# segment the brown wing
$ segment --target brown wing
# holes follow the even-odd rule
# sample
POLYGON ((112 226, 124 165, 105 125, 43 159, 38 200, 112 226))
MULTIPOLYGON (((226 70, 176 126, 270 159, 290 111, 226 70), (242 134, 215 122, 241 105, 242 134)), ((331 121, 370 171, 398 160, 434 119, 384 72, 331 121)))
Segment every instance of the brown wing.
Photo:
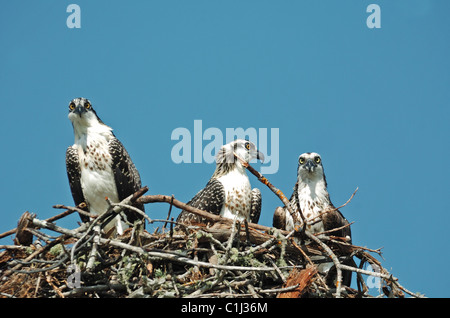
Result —
MULTIPOLYGON (((225 193, 224 188, 221 182, 216 179, 211 179, 204 188, 197 193, 187 204, 188 205, 199 209, 208 212, 219 215, 225 200, 225 193)), ((185 224, 196 223, 203 223, 206 221, 200 217, 184 210, 178 215, 177 222, 185 224)))
MULTIPOLYGON (((117 189, 118 195, 120 201, 133 194, 141 188, 141 181, 139 173, 123 145, 117 138, 113 138, 109 143, 109 151, 112 157, 112 168, 117 189)), ((133 223, 137 220, 142 220, 143 216, 132 210, 126 209, 125 213, 129 222, 133 223)), ((135 204, 134 206, 145 213, 145 208, 143 204, 135 204)))
POLYGON ((260 217, 262 204, 262 198, 260 190, 257 188, 253 188, 251 194, 252 194, 251 203, 250 222, 254 223, 258 223, 260 217))
POLYGON ((274 213, 273 220, 273 227, 283 230, 287 229, 286 228, 286 212, 284 208, 282 207, 277 207, 274 213))
POLYGON ((324 214, 322 217, 323 222, 325 231, 329 231, 334 229, 338 229, 328 234, 340 237, 349 237, 351 242, 351 232, 348 220, 345 218, 339 210, 337 210, 324 214))
MULTIPOLYGON (((80 181, 81 175, 79 164, 79 159, 77 150, 70 146, 66 152, 66 166, 67 174, 72 195, 75 205, 79 205, 81 203, 85 201, 80 181)), ((80 214, 80 217, 83 222, 89 222, 89 217, 84 215, 80 214)))

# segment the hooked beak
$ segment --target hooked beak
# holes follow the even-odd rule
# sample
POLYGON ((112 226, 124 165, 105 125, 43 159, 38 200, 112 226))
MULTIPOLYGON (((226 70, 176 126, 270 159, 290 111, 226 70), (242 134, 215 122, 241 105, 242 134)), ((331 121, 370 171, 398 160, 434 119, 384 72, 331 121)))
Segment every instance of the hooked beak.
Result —
POLYGON ((309 159, 308 159, 304 166, 309 172, 313 172, 314 170, 317 166, 314 162, 313 160, 309 159))
POLYGON ((264 162, 264 158, 265 160, 264 154, 258 150, 255 150, 257 151, 253 154, 253 158, 254 156, 257 160, 258 158, 263 164, 264 162))
POLYGON ((82 113, 86 112, 85 106, 84 108, 82 105, 78 105, 73 111, 73 113, 78 114, 81 118, 82 113))

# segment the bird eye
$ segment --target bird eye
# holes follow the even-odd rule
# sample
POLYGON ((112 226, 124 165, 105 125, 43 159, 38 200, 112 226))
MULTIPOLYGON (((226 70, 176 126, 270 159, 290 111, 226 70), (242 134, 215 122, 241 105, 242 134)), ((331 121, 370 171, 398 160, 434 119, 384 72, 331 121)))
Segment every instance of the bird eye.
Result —
POLYGON ((69 105, 69 109, 71 110, 75 109, 75 105, 72 101, 69 105))
POLYGON ((250 143, 248 142, 245 143, 245 147, 248 151, 250 148, 250 143))
POLYGON ((91 105, 88 101, 85 105, 86 110, 87 109, 90 109, 91 107, 91 105))
POLYGON ((302 164, 306 163, 305 162, 305 158, 301 157, 299 159, 299 163, 302 164))
POLYGON ((321 161, 321 158, 317 156, 317 157, 314 158, 314 160, 318 165, 321 161))

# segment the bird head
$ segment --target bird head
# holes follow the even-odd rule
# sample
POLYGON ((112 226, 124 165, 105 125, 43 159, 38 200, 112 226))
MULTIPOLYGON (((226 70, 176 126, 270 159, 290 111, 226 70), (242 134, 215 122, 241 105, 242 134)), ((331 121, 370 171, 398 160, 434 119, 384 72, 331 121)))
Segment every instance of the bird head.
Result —
POLYGON ((311 179, 309 180, 324 178, 324 169, 323 169, 321 156, 318 153, 312 152, 310 153, 304 153, 299 156, 298 163, 298 176, 299 180, 302 179, 311 179))
POLYGON ((80 97, 81 98, 76 98, 72 100, 69 104, 69 113, 68 117, 71 121, 73 125, 91 126, 99 123, 104 124, 97 115, 93 108, 91 103, 88 99, 80 97))
POLYGON ((223 146, 219 151, 217 155, 216 162, 219 163, 232 163, 236 162, 235 154, 247 163, 254 159, 262 160, 260 161, 264 163, 264 154, 258 150, 254 144, 250 141, 239 139, 237 139, 223 146))

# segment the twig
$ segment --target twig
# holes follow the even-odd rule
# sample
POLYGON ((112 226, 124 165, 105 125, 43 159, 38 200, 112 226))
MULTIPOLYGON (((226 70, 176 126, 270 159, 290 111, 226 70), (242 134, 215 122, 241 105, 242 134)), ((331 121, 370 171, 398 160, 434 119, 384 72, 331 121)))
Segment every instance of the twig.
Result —
MULTIPOLYGON (((233 220, 216 215, 193 207, 182 202, 171 196, 161 195, 144 195, 136 201, 143 204, 159 202, 172 204, 178 208, 197 215, 202 217, 210 221, 218 223, 223 223, 231 225, 233 220)), ((254 223, 249 222, 248 224, 249 228, 264 231, 272 231, 273 228, 254 223)), ((290 232, 280 230, 284 234, 286 235, 290 232)))
POLYGON ((260 289, 257 291, 260 293, 265 293, 269 294, 274 293, 280 293, 285 292, 292 291, 298 288, 299 286, 299 284, 296 284, 291 286, 279 288, 267 289, 264 290, 260 289))
POLYGON ((92 271, 96 258, 98 247, 99 240, 100 236, 100 226, 98 225, 96 225, 93 230, 94 230, 94 235, 92 247, 91 251, 88 258, 88 262, 86 268, 87 272, 92 271))
POLYGON ((45 277, 47 282, 53 289, 61 298, 64 298, 64 296, 58 287, 54 284, 52 280, 52 276, 49 275, 49 273, 46 273, 45 277))
POLYGON ((27 248, 26 246, 20 245, 0 245, 0 249, 13 250, 22 250, 27 248))
POLYGON ((326 231, 315 233, 313 234, 316 236, 320 236, 324 234, 326 234, 343 229, 344 228, 349 227, 355 222, 350 222, 352 223, 349 223, 345 225, 331 229, 326 231))
POLYGON ((83 287, 79 287, 67 292, 62 293, 62 297, 73 297, 81 294, 88 293, 103 291, 114 290, 120 291, 126 289, 126 286, 122 284, 118 284, 111 283, 104 285, 87 286, 83 287))
MULTIPOLYGON (((267 186, 271 191, 277 195, 284 204, 288 210, 292 217, 294 221, 294 224, 298 222, 297 216, 296 216, 294 208, 291 206, 290 202, 280 189, 276 188, 273 184, 269 182, 267 178, 265 177, 259 172, 252 167, 249 163, 245 161, 241 158, 235 153, 234 152, 234 156, 240 161, 243 166, 255 176, 256 176, 258 180, 267 186)), ((297 211, 302 215, 301 211, 297 211)))
MULTIPOLYGON (((83 202, 76 207, 67 207, 63 205, 55 205, 54 208, 63 209, 67 209, 67 210, 59 214, 49 218, 45 221, 51 222, 55 221, 73 213, 73 212, 86 213, 90 216, 93 216, 82 210, 82 208, 86 206, 84 202, 83 202)), ((0 234, 0 239, 5 237, 16 233, 17 229, 18 228, 15 228, 0 234)))
MULTIPOLYGON (((12 268, 3 272, 0 288, 0 296, 5 297, 19 296, 38 297, 53 295, 57 297, 77 297, 83 294, 96 297, 106 296, 195 297, 270 297, 275 293, 295 292, 298 297, 305 292, 318 296, 327 296, 329 288, 320 274, 304 282, 296 281, 292 269, 314 269, 322 262, 333 262, 337 272, 335 297, 355 296, 370 297, 366 286, 362 294, 356 290, 342 286, 343 271, 355 272, 361 281, 363 274, 378 277, 384 281, 383 291, 386 296, 401 297, 408 294, 414 297, 422 297, 404 288, 369 252, 381 253, 379 249, 373 250, 352 245, 324 232, 319 237, 305 230, 305 236, 310 243, 301 246, 292 236, 299 231, 283 231, 256 224, 244 224, 193 208, 177 200, 172 196, 154 195, 140 196, 147 191, 146 187, 119 203, 111 203, 107 211, 74 229, 64 228, 46 220, 40 220, 35 215, 27 217, 30 225, 25 231, 29 231, 41 238, 44 245, 28 256, 23 252, 24 246, 0 245, 3 250, 0 265, 12 268), (148 222, 163 222, 164 226, 176 224, 170 214, 173 206, 201 216, 215 224, 208 226, 200 224, 189 227, 189 231, 147 233, 134 226, 123 235, 111 238, 101 236, 99 228, 127 209, 140 212, 148 222), (165 220, 153 220, 135 207, 136 203, 145 204, 155 202, 165 202, 170 204, 168 216, 165 220), (71 263, 79 264, 78 275, 80 270, 87 271, 81 277, 83 286, 69 290, 69 278, 65 284, 64 274, 71 263), (361 258, 360 267, 344 265, 335 252, 345 250, 350 257, 361 258), (41 228, 62 234, 59 236, 41 235, 41 228), (363 264, 369 262, 376 271, 363 270, 363 264), (4 278, 17 272, 29 274, 4 278), (274 282, 285 282, 285 286, 273 285, 274 282), (49 250, 57 244, 61 244, 62 252, 60 248, 49 250), (211 255, 219 261, 211 263, 211 255), (311 257, 320 254, 320 260, 311 257), (40 282, 47 279, 48 285, 40 282)), ((66 215, 75 212, 76 208, 67 207, 66 215)), ((355 192, 343 207, 353 198, 355 192)))
POLYGON ((344 207, 352 200, 359 188, 357 187, 350 197, 345 203, 340 206, 339 207, 323 211, 318 215, 313 217, 312 219, 317 219, 316 221, 309 223, 312 225, 321 222, 322 218, 321 220, 322 215, 332 212, 336 211, 344 207))
MULTIPOLYGON (((60 236, 60 237, 56 239, 50 243, 38 249, 28 256, 24 261, 30 261, 32 260, 44 252, 49 250, 53 246, 58 244, 65 239, 65 236, 60 236)), ((19 270, 22 266, 22 264, 17 264, 17 265, 12 268, 13 269, 6 270, 0 278, 0 281, 3 281, 4 278, 10 275, 14 272, 19 270)))
POLYGON ((154 222, 149 216, 139 209, 131 205, 123 203, 116 203, 110 202, 110 204, 114 207, 116 207, 117 206, 122 208, 122 210, 127 209, 131 210, 137 213, 143 217, 151 224, 154 222))
POLYGON ((341 266, 342 266, 337 257, 329 247, 318 238, 311 233, 307 230, 306 229, 305 234, 308 238, 309 238, 314 241, 322 247, 327 255, 331 258, 336 268, 337 275, 336 282, 336 298, 340 298, 341 296, 342 280, 342 271, 341 266))
MULTIPOLYGON (((172 194, 171 198, 173 199, 171 200, 169 209, 168 214, 166 220, 168 221, 170 218, 171 213, 173 205, 173 203, 174 195, 172 194)), ((167 225, 168 222, 165 222, 163 226, 163 229, 165 229, 167 225)))
MULTIPOLYGON (((147 251, 140 247, 134 246, 121 242, 117 240, 111 239, 100 238, 99 240, 100 244, 104 244, 114 246, 137 253, 141 255, 146 255, 149 257, 159 258, 173 261, 190 265, 198 266, 203 267, 230 270, 238 270, 261 271, 274 271, 274 269, 269 267, 256 267, 234 266, 216 265, 200 261, 195 261, 186 257, 175 255, 174 254, 161 251, 147 251)), ((84 235, 75 232, 75 231, 62 228, 53 224, 34 218, 32 223, 37 226, 45 228, 61 233, 80 238, 84 235)))
POLYGON ((93 214, 92 214, 84 210, 86 207, 86 205, 83 201, 82 203, 76 206, 77 207, 73 207, 62 205, 54 205, 53 208, 58 209, 66 209, 66 211, 59 214, 50 218, 46 219, 46 221, 51 222, 53 222, 64 217, 73 213, 73 212, 77 212, 82 215, 86 216, 90 218, 95 218, 98 216, 93 214))

